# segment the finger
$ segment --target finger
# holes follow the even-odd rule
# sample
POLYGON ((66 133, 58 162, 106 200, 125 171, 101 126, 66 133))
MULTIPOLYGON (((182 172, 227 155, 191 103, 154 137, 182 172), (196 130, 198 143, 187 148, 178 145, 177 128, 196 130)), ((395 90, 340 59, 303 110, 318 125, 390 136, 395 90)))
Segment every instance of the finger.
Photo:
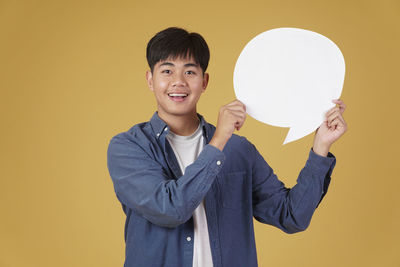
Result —
POLYGON ((336 109, 336 110, 326 117, 328 121, 331 120, 336 117, 342 114, 340 113, 339 109, 336 109))
POLYGON ((237 100, 234 101, 226 105, 228 107, 242 107, 245 112, 246 110, 246 106, 241 101, 237 100))
POLYGON ((231 116, 233 116, 234 124, 234 126, 237 130, 241 128, 244 123, 244 122, 246 118, 246 114, 242 112, 234 111, 230 111, 231 116))
POLYGON ((344 103, 343 100, 339 99, 334 99, 331 101, 337 104, 341 104, 344 103))
POLYGON ((347 124, 343 117, 340 115, 338 118, 345 129, 347 129, 347 124))
POLYGON ((342 115, 340 113, 338 117, 344 125, 345 123, 346 125, 346 123, 342 115))
POLYGON ((225 108, 229 109, 227 110, 232 110, 241 111, 245 113, 246 111, 245 107, 240 105, 232 105, 230 106, 225 106, 225 108))
POLYGON ((326 112, 325 115, 328 117, 336 111, 338 111, 339 113, 340 109, 340 108, 336 106, 334 107, 333 107, 326 112))
POLYGON ((220 110, 220 113, 221 115, 225 113, 231 114, 236 114, 242 116, 246 116, 246 112, 242 107, 238 106, 232 106, 226 107, 228 106, 222 106, 220 110))
POLYGON ((342 123, 346 123, 345 122, 339 111, 337 112, 336 112, 327 118, 328 126, 330 126, 335 119, 339 119, 342 123))
POLYGON ((230 114, 233 115, 236 120, 241 120, 241 121, 245 119, 246 117, 246 113, 245 113, 241 111, 233 110, 229 110, 230 114))
POLYGON ((339 113, 341 112, 336 110, 334 114, 333 112, 330 116, 326 117, 326 121, 330 121, 334 119, 336 116, 336 114, 338 118, 344 123, 345 123, 345 121, 342 115, 342 113, 339 113))
POLYGON ((236 130, 240 130, 244 124, 245 120, 245 118, 242 122, 237 125, 236 130))
POLYGON ((341 131, 347 131, 347 125, 340 120, 338 117, 337 119, 335 119, 332 123, 331 128, 330 126, 330 130, 335 130, 337 129, 341 131))
POLYGON ((346 123, 343 119, 344 118, 338 117, 333 120, 332 121, 329 127, 336 127, 340 129, 342 128, 346 129, 347 128, 347 124, 346 123))
POLYGON ((346 108, 346 104, 340 99, 336 99, 331 101, 336 104, 337 104, 342 114, 344 112, 346 108))
POLYGON ((341 124, 343 123, 339 120, 341 119, 336 118, 335 119, 331 121, 330 126, 331 129, 332 127, 335 128, 340 124, 341 124))
POLYGON ((245 106, 244 103, 237 99, 227 104, 226 106, 230 106, 235 105, 245 106))
POLYGON ((344 125, 342 121, 338 118, 336 118, 332 121, 331 122, 329 126, 328 126, 330 130, 340 129, 344 127, 344 125))
POLYGON ((338 108, 334 108, 336 109, 334 110, 330 113, 326 115, 326 119, 328 122, 332 120, 336 117, 340 115, 340 110, 338 108))
POLYGON ((328 111, 327 110, 326 115, 328 115, 328 116, 333 112, 334 112, 335 109, 338 109, 342 114, 346 108, 346 106, 342 100, 338 99, 335 100, 332 100, 333 103, 337 104, 336 106, 332 108, 328 111))

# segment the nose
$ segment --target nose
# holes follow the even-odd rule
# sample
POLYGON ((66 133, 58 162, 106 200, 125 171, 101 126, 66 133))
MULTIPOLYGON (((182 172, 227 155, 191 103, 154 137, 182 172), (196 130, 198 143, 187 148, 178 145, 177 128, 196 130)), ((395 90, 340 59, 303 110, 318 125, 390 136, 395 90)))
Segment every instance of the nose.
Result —
POLYGON ((175 87, 185 86, 187 85, 186 82, 185 78, 183 73, 175 73, 174 78, 173 76, 173 81, 172 85, 175 87))

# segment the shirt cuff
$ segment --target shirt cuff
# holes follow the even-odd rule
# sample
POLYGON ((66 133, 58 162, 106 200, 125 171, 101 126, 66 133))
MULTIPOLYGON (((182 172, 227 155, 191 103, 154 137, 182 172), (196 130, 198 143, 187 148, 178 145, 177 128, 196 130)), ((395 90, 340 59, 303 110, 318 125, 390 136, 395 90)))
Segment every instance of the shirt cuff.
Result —
POLYGON ((309 153, 309 157, 305 165, 310 167, 310 168, 318 170, 319 172, 323 172, 324 174, 328 173, 329 177, 336 163, 336 158, 330 151, 326 157, 319 155, 314 152, 312 148, 311 148, 309 153))
POLYGON ((215 174, 215 175, 219 173, 225 161, 225 154, 217 148, 211 145, 207 144, 203 149, 201 153, 200 154, 198 159, 205 163, 206 167, 207 168, 215 174))

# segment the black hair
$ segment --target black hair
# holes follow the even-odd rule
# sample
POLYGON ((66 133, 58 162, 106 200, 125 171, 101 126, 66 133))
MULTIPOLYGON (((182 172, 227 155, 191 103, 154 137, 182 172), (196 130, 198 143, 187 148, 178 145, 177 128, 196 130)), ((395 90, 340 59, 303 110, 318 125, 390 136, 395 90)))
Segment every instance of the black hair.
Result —
POLYGON ((199 34, 194 32, 190 33, 184 29, 176 27, 170 27, 159 32, 147 43, 146 58, 152 73, 155 65, 160 61, 170 58, 175 59, 178 57, 193 57, 196 63, 200 65, 204 74, 207 68, 210 56, 209 48, 203 37, 199 34))

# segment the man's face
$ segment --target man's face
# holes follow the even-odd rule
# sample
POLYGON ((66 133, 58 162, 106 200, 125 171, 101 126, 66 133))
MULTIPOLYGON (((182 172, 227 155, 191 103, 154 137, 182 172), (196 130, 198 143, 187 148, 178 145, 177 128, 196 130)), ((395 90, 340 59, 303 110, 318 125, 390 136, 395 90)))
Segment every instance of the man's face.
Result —
POLYGON ((203 74, 201 67, 191 58, 183 58, 179 57, 175 59, 168 59, 157 63, 153 69, 153 74, 149 71, 146 72, 146 77, 150 90, 154 92, 158 107, 158 113, 160 117, 193 115, 196 114, 196 106, 201 94, 205 91, 208 83, 208 73, 203 74))

